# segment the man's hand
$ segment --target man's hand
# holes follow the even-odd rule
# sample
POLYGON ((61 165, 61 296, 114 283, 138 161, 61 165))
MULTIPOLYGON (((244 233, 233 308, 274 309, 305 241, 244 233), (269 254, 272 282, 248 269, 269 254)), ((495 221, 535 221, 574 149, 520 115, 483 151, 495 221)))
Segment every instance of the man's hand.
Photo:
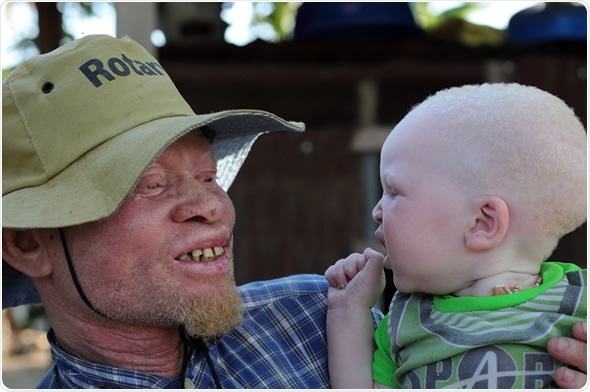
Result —
POLYGON ((572 329, 574 338, 560 337, 555 337, 550 339, 547 346, 548 352, 556 359, 565 363, 572 367, 562 367, 558 369, 555 374, 555 380, 559 387, 569 389, 578 389, 584 387, 587 381, 587 322, 577 322, 572 329))

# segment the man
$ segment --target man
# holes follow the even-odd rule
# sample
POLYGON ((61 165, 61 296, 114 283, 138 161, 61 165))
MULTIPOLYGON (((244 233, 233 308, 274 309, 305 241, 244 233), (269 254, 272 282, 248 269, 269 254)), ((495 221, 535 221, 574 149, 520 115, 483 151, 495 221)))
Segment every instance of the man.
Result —
MULTIPOLYGON (((48 334, 54 363, 38 387, 51 388, 193 388, 314 388, 329 387, 325 327, 327 282, 320 276, 305 275, 249 284, 236 289, 233 276, 232 232, 236 214, 226 192, 257 136, 263 132, 303 130, 303 124, 285 121, 267 112, 238 110, 196 116, 156 60, 132 40, 90 35, 23 63, 3 83, 3 308, 42 300, 52 327, 48 334)), ((585 351, 585 343, 562 338, 560 342, 585 351)), ((566 353, 566 361, 585 367, 585 361, 566 353)), ((585 375, 569 370, 575 382, 585 382, 585 375)), ((375 313, 372 318, 376 325, 381 315, 375 313)))

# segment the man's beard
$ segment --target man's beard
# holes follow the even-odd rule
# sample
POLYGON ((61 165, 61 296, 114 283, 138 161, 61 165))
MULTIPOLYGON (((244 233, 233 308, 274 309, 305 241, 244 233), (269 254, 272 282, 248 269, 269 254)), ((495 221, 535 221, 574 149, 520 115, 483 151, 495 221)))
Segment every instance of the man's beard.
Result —
POLYGON ((232 287, 227 289, 222 293, 216 293, 206 297, 200 297, 192 298, 183 304, 181 309, 180 322, 187 334, 193 337, 199 337, 212 338, 220 336, 228 332, 241 324, 243 315, 243 308, 241 298, 236 288, 232 287))
MULTIPOLYGON (((112 289, 108 293, 104 292, 103 300, 106 297, 111 305, 106 313, 110 319, 132 325, 164 327, 183 327, 189 336, 196 337, 212 338, 221 336, 241 324, 243 313, 242 300, 233 280, 233 275, 207 281, 206 286, 218 288, 212 293, 202 293, 187 297, 175 290, 160 291, 158 295, 144 294, 151 292, 146 288, 142 288, 134 295, 129 293, 123 301, 120 296, 114 296, 112 289), (128 299, 142 297, 143 301, 132 301, 128 299)), ((100 304, 106 309, 108 305, 100 304)))

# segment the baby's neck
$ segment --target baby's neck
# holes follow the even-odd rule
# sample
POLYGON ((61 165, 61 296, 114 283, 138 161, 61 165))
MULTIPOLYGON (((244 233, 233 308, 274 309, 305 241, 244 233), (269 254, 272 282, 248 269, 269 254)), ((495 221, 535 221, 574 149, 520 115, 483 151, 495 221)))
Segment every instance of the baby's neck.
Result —
POLYGON ((507 272, 480 279, 476 281, 469 286, 454 293, 453 294, 457 296, 485 296, 500 295, 523 291, 530 288, 539 286, 542 280, 541 275, 528 273, 514 272, 507 272))

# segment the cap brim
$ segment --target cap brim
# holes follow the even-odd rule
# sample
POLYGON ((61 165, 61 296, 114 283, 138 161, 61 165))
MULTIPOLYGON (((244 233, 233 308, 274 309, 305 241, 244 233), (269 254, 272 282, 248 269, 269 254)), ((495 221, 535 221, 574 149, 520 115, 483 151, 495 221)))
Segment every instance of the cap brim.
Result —
POLYGON ((18 190, 3 196, 3 228, 51 228, 72 226, 105 218, 114 213, 134 187, 141 175, 162 152, 178 138, 192 130, 205 126, 214 130, 216 134, 212 147, 218 160, 218 181, 225 191, 229 188, 255 140, 261 133, 279 131, 303 131, 304 124, 286 121, 268 112, 248 110, 231 110, 203 115, 168 117, 146 123, 112 138, 88 152, 60 173, 42 185, 18 190))
MULTIPOLYGON (((93 149, 46 183, 40 186, 22 189, 3 196, 3 228, 50 228, 65 227, 95 221, 109 216, 117 210, 135 186, 142 174, 157 157, 173 142, 190 131, 206 126, 216 132, 212 147, 218 162, 218 182, 225 191, 229 188, 243 163, 253 143, 260 134, 268 132, 289 131, 301 132, 305 129, 302 123, 286 121, 268 112, 251 110, 233 110, 202 115, 169 117, 147 123, 121 134, 93 149)), ((3 293, 2 308, 41 302, 39 296, 30 278, 24 275, 3 261, 3 293)))

